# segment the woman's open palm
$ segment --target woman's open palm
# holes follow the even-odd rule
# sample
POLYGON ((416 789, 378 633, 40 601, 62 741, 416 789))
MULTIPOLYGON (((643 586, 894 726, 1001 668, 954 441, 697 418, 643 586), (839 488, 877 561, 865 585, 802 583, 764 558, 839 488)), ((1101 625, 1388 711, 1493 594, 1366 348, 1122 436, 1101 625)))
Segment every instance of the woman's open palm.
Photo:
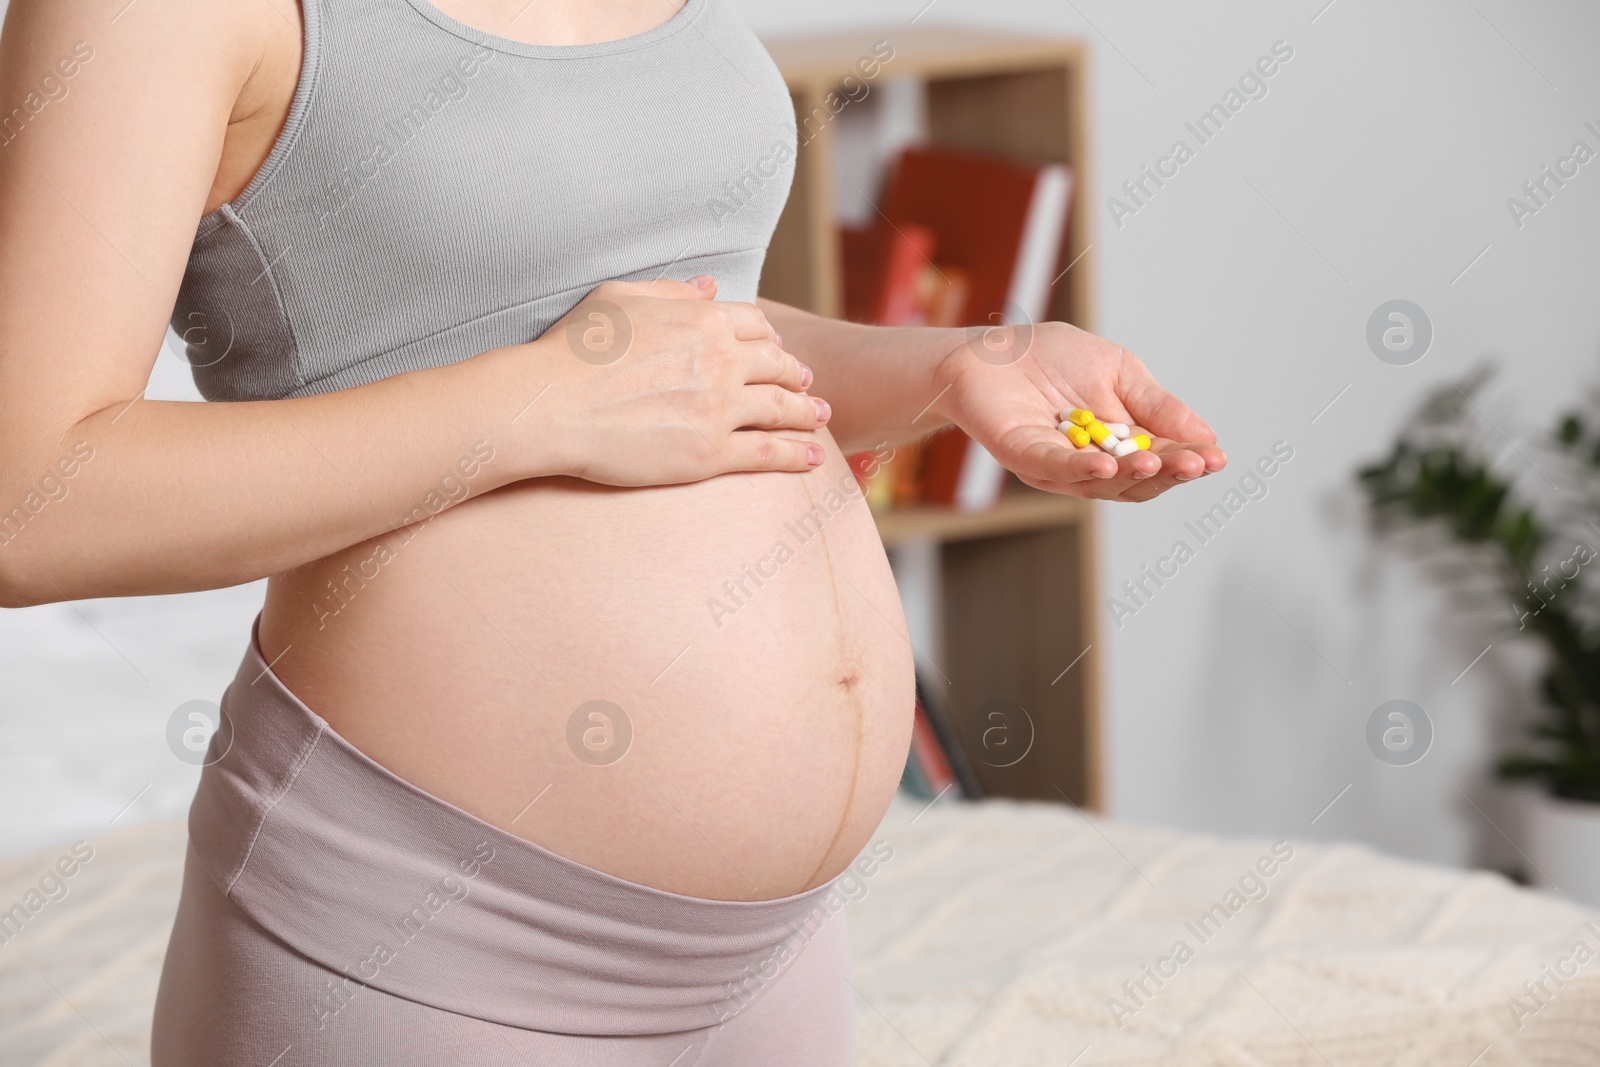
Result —
POLYGON ((1072 326, 1053 322, 1036 326, 1000 327, 974 332, 969 342, 944 357, 937 380, 942 391, 937 407, 1025 483, 1045 491, 1089 498, 1145 501, 1180 483, 1223 468, 1227 459, 1209 426, 1173 395, 1162 388, 1139 359, 1125 349, 1072 326), (1097 447, 1077 448, 1057 429, 1063 408, 1086 407, 1104 422, 1125 422, 1152 437, 1151 449, 1117 459, 1097 447))

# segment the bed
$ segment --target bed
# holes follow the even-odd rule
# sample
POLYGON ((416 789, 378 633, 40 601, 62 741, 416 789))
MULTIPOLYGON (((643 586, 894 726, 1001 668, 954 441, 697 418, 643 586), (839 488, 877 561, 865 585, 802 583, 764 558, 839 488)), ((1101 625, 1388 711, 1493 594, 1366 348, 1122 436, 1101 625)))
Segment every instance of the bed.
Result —
MULTIPOLYGON (((1513 886, 1498 876, 1400 861, 1355 846, 1208 837, 1087 817, 1067 805, 991 801, 932 805, 901 797, 885 818, 874 845, 883 862, 865 866, 845 884, 855 956, 860 1067, 1206 1065, 1339 1067, 1374 1064, 1492 1067, 1600 1064, 1600 913, 1513 886)), ((76 1067, 145 1067, 155 985, 176 898, 185 835, 181 822, 157 822, 121 828, 91 842, 94 852, 20 928, 0 927, 0 1063, 76 1067)), ((0 864, 0 909, 22 900, 69 850, 61 847, 0 864)))

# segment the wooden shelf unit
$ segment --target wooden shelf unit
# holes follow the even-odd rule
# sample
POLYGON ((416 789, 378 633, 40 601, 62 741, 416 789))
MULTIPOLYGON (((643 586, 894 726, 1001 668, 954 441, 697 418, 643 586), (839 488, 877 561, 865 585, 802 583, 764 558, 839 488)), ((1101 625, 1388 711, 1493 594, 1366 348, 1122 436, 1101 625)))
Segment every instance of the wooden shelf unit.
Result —
MULTIPOLYGON (((771 244, 761 282, 763 296, 832 317, 840 314, 842 294, 835 188, 835 114, 852 105, 845 88, 915 76, 926 83, 928 141, 936 145, 1070 165, 1073 183, 1060 277, 1051 296, 1050 317, 1093 331, 1095 301, 1087 53, 1081 41, 1016 36, 957 26, 926 25, 764 41, 787 82, 795 106, 800 140, 794 187, 771 244), (857 65, 885 41, 894 51, 872 79, 864 79, 857 65)), ((1017 486, 995 510, 970 514, 926 507, 882 514, 877 519, 880 535, 890 548, 921 540, 939 545, 944 647, 935 652, 945 703, 970 749, 981 745, 986 709, 997 700, 1025 709, 1033 734, 1029 755, 1010 766, 997 766, 979 749, 972 754, 984 787, 990 794, 1069 801, 1094 810, 1103 809, 1097 524, 1093 505, 1017 486)))

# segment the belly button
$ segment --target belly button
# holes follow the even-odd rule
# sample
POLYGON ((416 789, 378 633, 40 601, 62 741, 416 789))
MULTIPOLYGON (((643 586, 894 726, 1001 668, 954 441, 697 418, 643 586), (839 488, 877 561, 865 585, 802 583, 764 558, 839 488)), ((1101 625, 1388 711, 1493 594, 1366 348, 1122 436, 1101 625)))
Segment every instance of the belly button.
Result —
POLYGON ((861 679, 860 673, 854 670, 848 670, 841 673, 836 680, 837 684, 846 691, 851 691, 858 685, 861 679))

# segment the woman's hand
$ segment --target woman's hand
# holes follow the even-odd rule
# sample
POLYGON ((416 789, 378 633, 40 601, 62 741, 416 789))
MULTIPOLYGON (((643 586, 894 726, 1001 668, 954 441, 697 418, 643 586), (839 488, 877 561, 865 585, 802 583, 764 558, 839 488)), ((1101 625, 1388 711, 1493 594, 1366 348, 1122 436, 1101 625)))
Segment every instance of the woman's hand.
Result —
POLYGON ((825 454, 814 432, 830 418, 829 405, 806 394, 813 372, 785 351, 766 316, 752 304, 714 301, 715 280, 703 277, 701 285, 671 280, 603 283, 534 343, 545 349, 534 372, 549 386, 522 418, 538 419, 548 433, 543 440, 559 461, 554 472, 614 486, 648 486, 691 482, 734 471, 807 471, 822 463, 825 454))
POLYGON ((1067 324, 1054 323, 973 331, 968 342, 946 355, 937 367, 935 388, 942 391, 936 407, 1027 484, 1046 491, 1084 497, 1136 501, 1149 500, 1177 484, 1223 468, 1227 460, 1209 426, 1157 383, 1139 359, 1123 348, 1067 324), (1125 422, 1152 436, 1152 449, 1117 459, 1097 447, 1075 448, 1058 429, 1062 408, 1086 407, 1104 422, 1125 422))

